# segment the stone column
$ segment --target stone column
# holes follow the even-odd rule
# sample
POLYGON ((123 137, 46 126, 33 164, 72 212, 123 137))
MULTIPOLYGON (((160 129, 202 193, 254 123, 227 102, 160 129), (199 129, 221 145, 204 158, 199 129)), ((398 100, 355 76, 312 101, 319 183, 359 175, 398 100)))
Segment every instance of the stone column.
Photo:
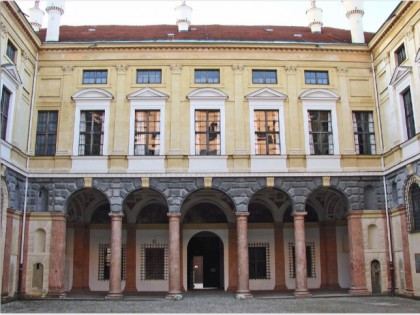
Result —
POLYGON ((126 285, 124 291, 127 292, 137 292, 136 283, 136 223, 131 223, 127 225, 127 245, 126 276, 126 285))
POLYGON ((294 225, 295 247, 295 268, 296 272, 295 277, 296 287, 294 293, 295 297, 306 297, 311 296, 307 288, 307 276, 306 253, 305 226, 304 225, 304 216, 308 213, 304 212, 294 212, 294 225))
MULTIPOLYGON (((404 295, 410 296, 414 296, 413 283, 412 275, 411 270, 410 253, 409 246, 403 246, 403 259, 404 263, 405 285, 405 290, 404 295)), ((402 206, 399 210, 400 215, 402 236, 402 244, 409 244, 408 237, 407 217, 406 208, 402 206)))
POLYGON ((284 250, 284 246, 283 227, 283 223, 279 222, 274 222, 275 252, 275 285, 274 290, 287 290, 285 282, 285 273, 284 250))
POLYGON ((334 222, 324 222, 320 227, 320 247, 321 269, 321 289, 339 289, 338 280, 337 250, 336 235, 336 230, 334 222))
POLYGON ((350 276, 350 286, 349 293, 353 295, 364 295, 369 293, 366 286, 366 277, 365 262, 364 251, 363 234, 362 225, 361 221, 362 211, 356 211, 352 210, 348 215, 348 228, 349 242, 350 276))
POLYGON ((238 262, 238 284, 236 294, 236 299, 241 299, 252 298, 252 295, 249 290, 249 267, 248 244, 248 239, 247 232, 248 234, 247 221, 250 212, 236 212, 237 220, 237 240, 238 262))
POLYGON ((66 244, 66 220, 65 213, 60 212, 51 213, 51 218, 52 222, 51 229, 51 242, 50 253, 49 276, 49 283, 48 296, 52 297, 61 298, 65 297, 64 284, 64 272, 65 266, 66 244))
POLYGON ((113 299, 117 300, 122 299, 121 280, 121 273, 122 267, 121 263, 122 261, 121 257, 122 251, 122 220, 123 214, 118 212, 119 213, 110 213, 111 221, 111 253, 110 272, 109 287, 109 291, 106 297, 108 299, 113 299))
POLYGON ((238 266, 237 257, 238 259, 237 252, 237 235, 236 224, 234 223, 228 223, 228 233, 229 251, 228 256, 229 254, 229 281, 227 291, 236 291, 237 289, 237 284, 238 266))
POLYGON ((90 232, 89 228, 82 225, 76 225, 74 231, 74 244, 73 267, 73 278, 72 291, 88 291, 89 289, 88 274, 89 276, 89 262, 90 232))
POLYGON ((169 291, 166 298, 176 300, 182 299, 181 288, 181 263, 180 240, 180 218, 181 214, 178 212, 174 213, 168 213, 169 221, 169 281, 169 291))
POLYGON ((11 209, 7 209, 6 227, 5 240, 5 244, 4 248, 3 257, 0 258, 3 259, 2 289, 0 297, 5 298, 9 296, 9 285, 10 267, 11 247, 12 243, 13 231, 13 223, 14 211, 11 209))

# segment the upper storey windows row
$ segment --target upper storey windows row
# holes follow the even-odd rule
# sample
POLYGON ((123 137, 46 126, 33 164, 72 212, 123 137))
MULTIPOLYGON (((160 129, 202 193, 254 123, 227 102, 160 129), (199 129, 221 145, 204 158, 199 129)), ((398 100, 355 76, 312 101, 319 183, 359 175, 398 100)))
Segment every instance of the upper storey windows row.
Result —
MULTIPOLYGON (((194 69, 194 84, 220 84, 221 82, 220 69, 194 69)), ((162 84, 162 69, 137 69, 136 74, 136 84, 162 84)), ((269 85, 278 83, 278 77, 277 70, 269 69, 265 70, 259 69, 252 69, 252 84, 260 84, 269 85)), ((108 84, 108 71, 103 69, 99 69, 97 70, 83 70, 82 84, 108 84)), ((308 85, 329 85, 329 71, 304 70, 304 82, 308 85)))

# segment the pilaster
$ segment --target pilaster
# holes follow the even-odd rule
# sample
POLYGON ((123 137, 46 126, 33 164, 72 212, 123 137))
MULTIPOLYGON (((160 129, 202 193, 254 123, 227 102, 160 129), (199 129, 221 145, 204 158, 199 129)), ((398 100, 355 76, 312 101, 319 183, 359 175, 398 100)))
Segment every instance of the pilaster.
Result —
POLYGON ((181 155, 181 132, 182 128, 181 123, 181 79, 182 65, 178 64, 174 64, 170 66, 171 72, 171 83, 172 87, 171 92, 170 120, 170 132, 169 151, 169 155, 181 155))

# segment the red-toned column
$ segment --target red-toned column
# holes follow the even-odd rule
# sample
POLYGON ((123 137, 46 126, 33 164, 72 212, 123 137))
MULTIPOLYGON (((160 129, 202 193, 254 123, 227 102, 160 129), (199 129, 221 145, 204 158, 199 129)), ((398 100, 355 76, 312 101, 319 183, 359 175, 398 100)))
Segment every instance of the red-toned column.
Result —
POLYGON ((403 249, 404 268, 405 274, 405 290, 404 294, 408 296, 414 296, 413 281, 411 271, 410 252, 408 244, 409 244, 408 237, 407 216, 405 207, 401 207, 399 210, 400 215, 401 225, 402 244, 404 244, 403 249))
POLYGON ((173 299, 175 300, 182 299, 181 288, 181 263, 180 240, 180 215, 182 214, 178 213, 168 213, 169 221, 169 262, 170 260, 169 269, 169 291, 166 297, 168 299, 173 299))
POLYGON ((228 251, 229 259, 229 281, 227 290, 230 291, 236 291, 237 289, 238 262, 237 261, 238 256, 237 255, 237 231, 236 224, 234 223, 228 223, 228 231, 229 253, 228 251))
POLYGON ((304 217, 307 212, 294 212, 294 225, 295 247, 295 263, 296 275, 295 279, 296 287, 294 293, 295 297, 306 297, 311 296, 307 288, 307 276, 306 253, 306 245, 305 234, 304 217))
POLYGON ((283 224, 280 222, 274 222, 275 248, 275 285, 274 290, 286 290, 287 288, 285 282, 285 274, 284 251, 284 245, 283 228, 283 224))
POLYGON ((124 291, 127 292, 137 292, 136 283, 136 223, 131 223, 127 225, 127 245, 126 276, 126 285, 124 291))
POLYGON ((237 220, 237 239, 238 261, 238 284, 236 294, 236 298, 241 299, 252 298, 252 295, 249 290, 249 267, 248 244, 248 230, 247 223, 249 212, 236 212, 237 220))
POLYGON ((321 289, 339 289, 338 280, 338 273, 337 252, 336 231, 335 222, 324 222, 320 227, 320 247, 321 269, 321 289))
POLYGON ((10 265, 11 249, 13 230, 13 221, 14 211, 11 209, 7 209, 6 230, 5 238, 4 257, 0 257, 3 259, 3 266, 2 285, 1 298, 5 298, 9 296, 9 287, 10 265))
POLYGON ((52 226, 51 227, 51 243, 50 252, 49 285, 48 296, 52 297, 61 298, 65 296, 64 285, 65 254, 66 246, 66 220, 65 213, 55 212, 57 213, 51 213, 52 226))
POLYGON ((122 267, 121 263, 122 245, 122 221, 123 213, 110 213, 111 221, 111 253, 110 272, 109 287, 109 291, 106 297, 108 299, 113 299, 117 300, 122 299, 121 278, 121 273, 122 267))
POLYGON ((366 279, 365 264, 364 251, 363 234, 361 218, 362 216, 362 211, 351 211, 348 215, 348 226, 349 244, 350 266, 350 286, 349 293, 353 295, 365 295, 369 293, 366 286, 366 279))

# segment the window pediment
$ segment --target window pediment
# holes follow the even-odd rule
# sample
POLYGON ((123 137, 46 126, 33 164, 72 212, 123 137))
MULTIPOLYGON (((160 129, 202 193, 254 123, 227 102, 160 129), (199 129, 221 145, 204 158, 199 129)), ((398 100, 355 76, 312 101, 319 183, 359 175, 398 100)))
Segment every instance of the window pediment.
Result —
POLYGON ((169 98, 169 95, 166 94, 152 88, 150 88, 146 87, 139 90, 128 95, 127 94, 127 98, 130 100, 140 100, 138 99, 145 100, 158 100, 160 99, 165 100, 169 98))
POLYGON ((187 95, 188 100, 189 99, 198 99, 196 100, 205 99, 216 99, 225 100, 229 97, 228 96, 227 94, 217 89, 213 88, 200 88, 193 91, 187 95))
POLYGON ((310 89, 300 94, 299 99, 304 100, 334 100, 336 101, 340 99, 340 96, 334 92, 327 89, 310 89))
POLYGON ((8 64, 5 64, 1 65, 1 72, 3 72, 11 78, 16 85, 21 85, 22 83, 20 76, 16 67, 14 64, 6 63, 8 64))
POLYGON ((396 68, 390 82, 390 85, 395 86, 404 78, 411 73, 411 69, 413 68, 406 66, 400 66, 396 68))
POLYGON ((84 89, 75 93, 72 97, 73 100, 109 100, 113 99, 113 95, 109 92, 102 89, 92 88, 90 89, 84 89))
POLYGON ((270 88, 263 88, 249 94, 244 97, 249 100, 286 100, 288 96, 280 92, 274 90, 270 88))

